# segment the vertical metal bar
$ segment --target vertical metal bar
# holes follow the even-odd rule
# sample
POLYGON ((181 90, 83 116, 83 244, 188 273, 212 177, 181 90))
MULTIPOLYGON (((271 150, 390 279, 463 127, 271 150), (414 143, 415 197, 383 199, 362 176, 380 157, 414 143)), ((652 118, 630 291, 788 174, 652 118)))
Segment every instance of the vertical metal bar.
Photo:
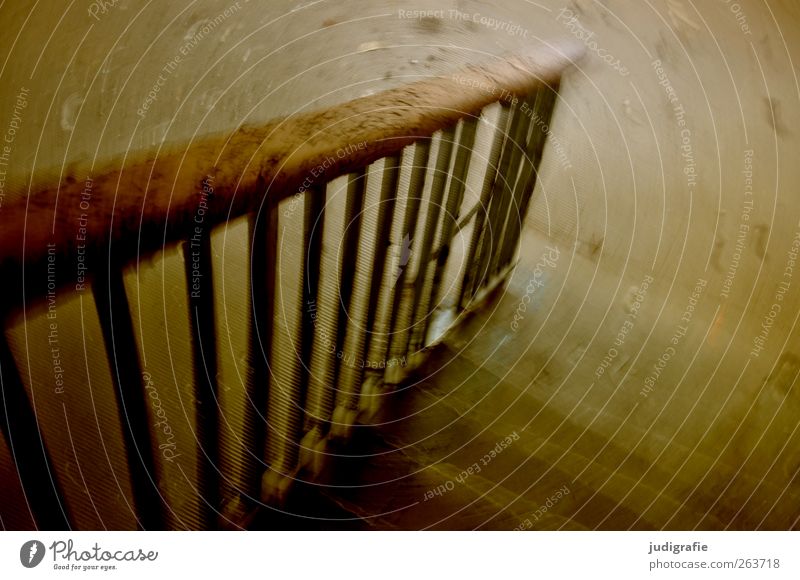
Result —
POLYGON ((333 407, 339 313, 340 307, 339 284, 339 273, 341 269, 341 257, 339 253, 339 244, 347 223, 346 213, 335 197, 334 186, 329 184, 309 194, 313 196, 311 213, 318 215, 310 233, 309 260, 317 252, 318 256, 314 258, 315 266, 309 269, 309 276, 306 302, 304 306, 313 335, 309 366, 309 376, 305 408, 305 425, 306 435, 301 444, 301 452, 307 453, 309 459, 319 459, 318 451, 326 434, 333 407), (312 277, 316 277, 316 284, 312 277))
POLYGON ((37 419, 29 400, 4 334, 0 334, 0 425, 18 473, 26 500, 40 530, 65 530, 72 529, 70 518, 52 463, 37 424, 37 419))
POLYGON ((303 359, 304 317, 303 301, 305 294, 305 259, 308 239, 306 197, 302 196, 281 203, 277 208, 278 230, 277 259, 275 265, 275 303, 271 328, 272 338, 269 360, 271 385, 267 408, 268 427, 266 457, 270 467, 262 482, 262 498, 282 504, 296 471, 303 417, 302 407, 307 373, 303 359))
POLYGON ((510 264, 514 256, 527 210, 537 179, 539 165, 542 157, 547 135, 541 127, 549 125, 557 93, 555 88, 544 87, 538 90, 531 114, 533 121, 527 145, 527 159, 514 194, 513 210, 516 212, 513 218, 509 217, 508 232, 504 238, 499 257, 497 267, 498 271, 510 264))
POLYGON ((298 463, 301 467, 320 459, 318 446, 321 441, 321 430, 314 429, 321 424, 316 421, 321 398, 324 399, 330 389, 315 377, 313 368, 316 361, 315 352, 315 337, 317 321, 317 310, 316 305, 319 298, 322 273, 323 238, 325 233, 324 214, 326 202, 326 185, 315 186, 306 192, 304 202, 305 215, 304 219, 305 271, 303 278, 302 317, 302 351, 303 379, 299 404, 302 410, 302 415, 295 437, 299 442, 298 463))
MULTIPOLYGON (((478 117, 467 117, 462 121, 456 154, 453 167, 444 215, 442 220, 441 233, 437 246, 436 261, 433 278, 427 299, 428 303, 436 302, 440 285, 449 256, 449 252, 454 230, 459 217, 458 213, 462 204, 471 158, 476 136, 478 117)), ((422 334, 424 343, 427 343, 428 331, 432 323, 432 316, 427 316, 422 334)))
MULTIPOLYGON (((312 310, 309 306, 316 303, 320 286, 321 274, 321 260, 324 225, 324 211, 326 198, 325 185, 314 188, 306 192, 305 197, 304 243, 306 248, 305 257, 305 274, 303 278, 303 317, 302 358, 303 364, 306 369, 310 369, 314 337, 315 317, 312 310)), ((304 382, 302 396, 302 406, 304 410, 307 406, 309 397, 310 378, 304 382)))
POLYGON ((363 230, 369 227, 369 221, 365 221, 365 209, 367 168, 351 176, 348 186, 346 205, 346 225, 342 247, 340 285, 340 305, 337 343, 341 346, 337 352, 338 370, 336 377, 336 394, 331 426, 331 436, 339 438, 347 438, 355 421, 357 397, 363 371, 362 365, 366 335, 365 325, 370 288, 368 273, 364 272, 364 266, 372 267, 367 254, 373 241, 363 230))
MULTIPOLYGON (((494 144, 498 137, 497 123, 502 113, 502 105, 496 102, 482 109, 476 123, 476 133, 470 157, 472 161, 465 177, 464 192, 460 206, 456 211, 458 218, 450 239, 442 282, 447 287, 439 291, 439 299, 445 309, 441 314, 441 321, 437 316, 436 328, 440 328, 442 324, 450 325, 448 319, 456 320, 462 307, 462 292, 465 282, 471 283, 470 275, 474 274, 474 264, 470 263, 470 247, 477 224, 476 213, 486 210, 481 204, 481 196, 484 191, 484 181, 489 170, 494 144)), ((495 151, 494 164, 499 158, 499 152, 495 151)))
MULTIPOLYGON (((272 196, 267 196, 259 210, 250 216, 251 237, 252 241, 250 270, 251 288, 251 311, 250 329, 251 341, 250 364, 253 371, 253 378, 248 395, 249 403, 245 408, 246 413, 245 446, 252 454, 251 468, 244 476, 254 494, 261 489, 262 476, 266 467, 266 416, 271 385, 269 366, 269 354, 272 348, 272 328, 275 288, 275 268, 277 252, 277 211, 272 196)), ((252 499, 259 500, 260 492, 252 499)))
POLYGON ((526 115, 521 109, 520 105, 516 103, 513 107, 512 118, 493 184, 488 213, 488 228, 484 227, 480 247, 476 258, 477 272, 473 282, 472 294, 488 282, 489 269, 493 258, 498 249, 499 239, 502 234, 501 216, 505 217, 511 187, 509 181, 513 182, 517 176, 509 174, 511 169, 518 169, 517 161, 521 155, 521 144, 528 126, 525 122, 526 115))
POLYGON ((366 193, 357 252, 354 256, 355 267, 353 293, 351 297, 340 377, 338 383, 337 412, 349 425, 360 408, 370 409, 374 400, 373 394, 364 392, 363 381, 365 370, 370 366, 367 362, 369 344, 385 266, 385 257, 389 240, 389 229, 394 211, 394 195, 397 170, 397 158, 379 161, 371 167, 367 176, 366 193), (383 175, 388 172, 388 179, 383 175))
POLYGON ((473 289, 478 277, 477 258, 481 248, 484 230, 492 195, 494 182, 499 170, 498 164, 506 141, 506 130, 510 116, 509 112, 510 108, 507 104, 501 102, 501 107, 494 139, 488 161, 488 165, 482 185, 479 204, 475 217, 475 222, 468 250, 467 267, 462 284, 459 301, 460 308, 464 308, 468 300, 473 294, 473 289))
POLYGON ((508 232, 509 222, 519 218, 519 210, 515 196, 518 185, 525 183, 526 175, 529 164, 527 155, 528 135, 534 123, 531 115, 540 90, 521 101, 519 111, 521 117, 517 132, 514 136, 512 155, 507 172, 503 177, 501 188, 500 202, 498 208, 498 225, 495 238, 496 244, 488 263, 487 277, 491 277, 498 272, 500 264, 500 258, 508 232))
POLYGON ((253 384, 253 374, 249 360, 252 341, 250 326, 252 317, 250 265, 251 261, 251 227, 250 216, 245 216, 229 221, 213 230, 211 236, 217 364, 217 389, 219 413, 219 458, 221 514, 220 525, 223 529, 241 529, 252 512, 252 505, 258 495, 252 484, 254 467, 259 464, 253 457, 254 448, 249 447, 246 434, 251 427, 247 410, 251 403, 249 398, 253 384))
POLYGON ((322 248, 322 237, 314 235, 316 226, 325 206, 325 185, 318 185, 305 192, 303 208, 303 248, 300 307, 302 311, 300 326, 300 364, 302 373, 297 402, 301 416, 295 425, 294 440, 299 442, 303 435, 303 428, 305 417, 305 410, 308 399, 309 367, 314 337, 314 329, 310 310, 305 306, 311 301, 316 299, 319 286, 320 268, 320 256, 322 248))
POLYGON ((122 272, 124 289, 130 299, 130 312, 142 373, 142 380, 147 397, 147 412, 152 431, 153 450, 159 489, 164 498, 166 509, 165 517, 169 526, 176 529, 198 529, 202 527, 201 514, 202 497, 198 494, 199 446, 196 434, 197 426, 194 410, 195 390, 195 376, 190 307, 190 284, 186 277, 184 247, 177 245, 167 245, 153 254, 125 267, 122 272))
POLYGON ((156 469, 145 393, 130 309, 124 285, 122 270, 114 264, 110 255, 107 264, 96 277, 93 292, 115 388, 115 392, 130 469, 132 487, 140 525, 145 530, 160 530, 166 527, 161 496, 156 483, 156 469))
POLYGON ((342 346, 347 329, 347 311, 349 307, 353 290, 353 278, 355 274, 356 265, 353 257, 357 253, 360 235, 363 208, 364 204, 366 177, 366 167, 349 177, 345 206, 345 229, 341 245, 341 261, 339 279, 340 305, 339 322, 338 328, 339 338, 338 344, 342 346))
POLYGON ((367 326, 370 331, 365 359, 365 377, 359 404, 361 410, 371 417, 377 410, 380 399, 379 391, 387 364, 395 364, 387 362, 391 316, 395 290, 394 280, 396 271, 392 267, 390 256, 392 233, 395 229, 395 224, 400 221, 395 219, 401 159, 399 155, 384 159, 380 198, 381 212, 378 218, 378 222, 373 261, 375 265, 373 291, 370 300, 369 315, 367 326))
MULTIPOLYGON (((392 242, 398 261, 394 268, 395 272, 394 280, 395 292, 392 310, 391 333, 389 351, 389 361, 406 360, 408 341, 408 327, 412 314, 414 287, 406 283, 409 269, 413 270, 414 254, 411 247, 417 226, 418 217, 430 153, 430 140, 421 140, 415 143, 407 196, 398 195, 398 209, 401 209, 401 203, 405 205, 405 211, 402 221, 402 228, 398 234, 393 230, 392 242)), ((401 380, 404 373, 403 365, 396 364, 386 369, 385 381, 390 384, 395 384, 401 380)))
POLYGON ((379 215, 374 254, 375 270, 374 274, 378 282, 374 287, 368 324, 371 329, 367 359, 367 368, 373 368, 387 356, 389 326, 391 317, 391 306, 393 301, 395 285, 393 284, 395 272, 388 263, 393 227, 395 220, 401 159, 400 156, 391 156, 384 159, 383 175, 381 186, 381 214, 379 215))
POLYGON ((442 237, 439 229, 442 203, 447 182, 452 158, 453 142, 455 138, 456 127, 452 126, 442 132, 439 141, 439 148, 431 186, 430 199, 427 205, 428 211, 424 227, 422 243, 416 248, 419 253, 419 268, 416 276, 414 293, 415 299, 413 310, 411 330, 407 350, 412 353, 417 351, 424 341, 424 335, 429 315, 430 292, 436 268, 436 263, 431 263, 431 255, 434 244, 437 239, 437 232, 442 237))
POLYGON ((199 486, 197 491, 201 498, 200 507, 200 517, 205 528, 214 529, 218 527, 217 517, 220 507, 219 446, 219 406, 217 382, 217 352, 215 326, 214 289, 211 249, 211 232, 206 229, 189 239, 184 253, 187 279, 190 288, 189 307, 192 325, 192 343, 194 357, 196 432, 198 444, 197 474, 199 486))
MULTIPOLYGON (((62 487, 72 523, 79 529, 136 529, 138 525, 131 484, 129 465, 110 366, 94 301, 91 294, 84 296, 85 284, 80 292, 68 287, 58 288, 51 282, 45 304, 9 321, 5 333, 11 353, 20 366, 20 377, 36 416, 38 427, 62 487), (41 363, 51 359, 50 367, 41 363)), ((50 281, 55 277, 51 268, 50 281)))

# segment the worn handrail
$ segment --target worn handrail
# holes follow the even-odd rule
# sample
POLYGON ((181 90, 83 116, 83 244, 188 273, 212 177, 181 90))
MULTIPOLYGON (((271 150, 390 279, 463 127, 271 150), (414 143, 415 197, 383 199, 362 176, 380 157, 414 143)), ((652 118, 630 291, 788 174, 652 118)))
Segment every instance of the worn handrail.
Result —
MULTIPOLYGON (((513 266, 522 223, 534 190, 563 71, 580 51, 566 47, 509 57, 329 108, 170 147, 166 153, 129 155, 88 172, 73 167, 63 179, 33 178, 29 197, 0 211, 0 286, 4 333, 0 335, 2 442, 8 445, 37 524, 54 528, 95 526, 101 514, 114 514, 114 525, 150 529, 239 525, 263 502, 282 506, 295 479, 315 481, 326 472, 328 442, 346 443, 357 425, 371 424, 386 394, 410 375, 440 337, 505 279, 513 266), (113 451, 105 456, 122 476, 122 496, 102 495, 96 507, 62 470, 72 462, 70 451, 57 444, 69 415, 91 408, 103 419, 113 451), (225 253, 219 225, 246 214, 233 254, 225 253), (331 180, 348 175, 342 197, 331 180), (65 338, 81 331, 82 345, 65 338), (237 324, 228 326, 229 305, 237 324), (127 510, 115 504, 123 495, 127 510), (164 319, 150 309, 162 307, 164 319)), ((98 448, 87 438, 72 448, 75 463, 98 464, 98 448)), ((87 471, 88 485, 105 490, 104 472, 87 471)))
POLYGON ((94 171, 76 165, 59 178, 31 178, 28 197, 4 207, 0 219, 0 273, 15 275, 25 263, 27 279, 25 294, 38 293, 44 286, 45 263, 65 257, 85 265, 59 269, 59 284, 79 282, 93 270, 84 264, 112 243, 116 260, 143 254, 194 233, 197 216, 201 216, 204 229, 257 209, 265 199, 275 202, 348 173, 385 156, 396 154, 420 137, 428 136, 495 101, 526 94, 555 78, 583 52, 572 43, 494 58, 485 64, 468 66, 456 74, 419 81, 322 110, 289 116, 260 126, 242 126, 232 133, 210 135, 166 150, 156 156, 150 150, 95 165, 94 171))

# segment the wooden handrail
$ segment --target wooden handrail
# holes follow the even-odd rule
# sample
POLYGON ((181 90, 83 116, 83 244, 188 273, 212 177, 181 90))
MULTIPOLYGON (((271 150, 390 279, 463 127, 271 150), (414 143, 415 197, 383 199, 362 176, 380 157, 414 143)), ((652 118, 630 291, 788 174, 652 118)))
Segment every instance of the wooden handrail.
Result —
MULTIPOLYGON (((274 202, 349 173, 452 124, 466 115, 475 114, 492 102, 529 93, 539 85, 557 80, 564 68, 582 55, 582 46, 566 44, 522 54, 498 57, 483 65, 468 66, 456 74, 427 79, 322 110, 290 116, 259 126, 244 126, 231 133, 205 136, 157 154, 147 151, 96 164, 93 171, 76 166, 59 179, 32 178, 29 197, 0 209, 0 274, 18 276, 24 263, 29 284, 42 284, 32 272, 44 269, 48 261, 57 262, 59 283, 72 282, 93 269, 101 255, 113 244, 115 260, 141 255, 196 233, 206 235, 214 225, 257 209, 266 198, 274 202)), ((41 289, 26 288, 26 294, 45 292, 41 289)))

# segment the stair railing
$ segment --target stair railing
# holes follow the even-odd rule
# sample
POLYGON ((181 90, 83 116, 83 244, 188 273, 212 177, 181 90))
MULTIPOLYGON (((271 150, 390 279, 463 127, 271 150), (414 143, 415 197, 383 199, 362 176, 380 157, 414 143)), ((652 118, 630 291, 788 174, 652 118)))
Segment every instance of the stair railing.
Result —
POLYGON ((156 154, 148 151, 88 167, 73 166, 55 178, 33 176, 26 199, 0 209, 0 266, 4 331, 0 339, 2 392, 0 462, 6 494, 0 508, 4 527, 58 529, 199 529, 241 525, 253 508, 266 502, 279 509, 294 480, 318 478, 330 458, 329 441, 344 441, 374 417, 383 395, 405 380, 439 338, 506 277, 514 265, 522 225, 533 191, 562 72, 580 53, 574 46, 560 46, 496 58, 448 76, 430 78, 325 109, 198 139, 156 154))

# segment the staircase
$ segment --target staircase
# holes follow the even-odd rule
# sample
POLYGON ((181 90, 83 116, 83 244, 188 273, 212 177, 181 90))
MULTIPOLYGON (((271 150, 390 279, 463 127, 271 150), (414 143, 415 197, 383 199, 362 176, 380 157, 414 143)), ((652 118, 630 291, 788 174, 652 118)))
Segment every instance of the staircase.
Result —
MULTIPOLYGON (((295 526, 298 502, 348 526, 374 525, 369 491, 327 497, 317 492, 322 483, 368 481, 376 460, 353 451, 376 444, 400 451, 399 470, 430 460, 433 450, 416 449, 380 423, 402 411, 416 371, 433 362, 428 357, 506 281, 516 261, 522 225, 533 190, 562 73, 581 52, 573 46, 561 46, 502 58, 326 109, 180 144, 51 175, 32 175, 29 197, 4 209, 0 243, 0 272, 4 278, 0 364, 2 387, 0 462, 6 493, 0 504, 3 526, 12 529, 203 529, 295 526)), ((450 476, 461 464, 447 459, 396 495, 396 500, 450 476)), ((492 480, 472 475, 466 488, 480 500, 492 480)), ((522 504, 504 516, 503 523, 525 514, 522 504)))

